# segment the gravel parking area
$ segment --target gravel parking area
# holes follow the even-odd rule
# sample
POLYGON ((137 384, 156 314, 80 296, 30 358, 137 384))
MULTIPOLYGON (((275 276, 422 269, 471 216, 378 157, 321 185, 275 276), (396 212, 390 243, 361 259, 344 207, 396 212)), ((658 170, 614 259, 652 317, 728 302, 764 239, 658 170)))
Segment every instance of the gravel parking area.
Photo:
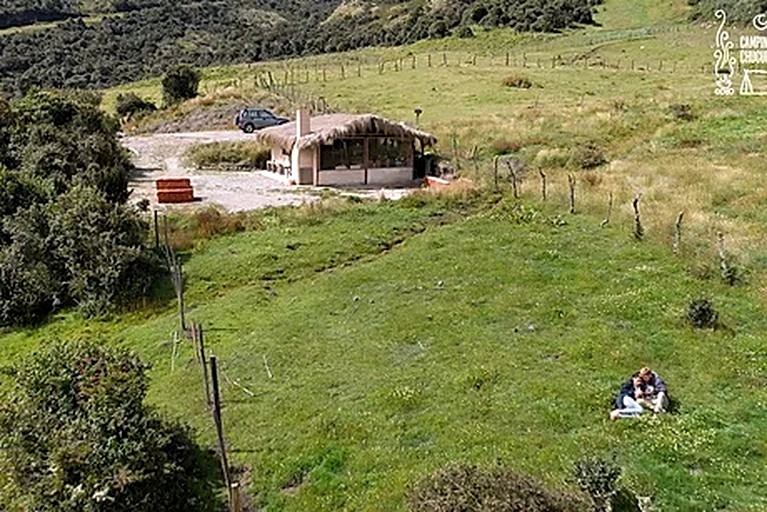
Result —
POLYGON ((219 205, 229 211, 250 210, 274 206, 293 205, 316 199, 311 189, 290 187, 263 171, 245 172, 204 172, 188 168, 184 165, 182 157, 192 145, 211 142, 252 140, 252 135, 236 131, 219 131, 164 134, 158 134, 123 138, 121 143, 135 155, 133 161, 137 168, 130 185, 133 189, 132 200, 137 201, 146 197, 156 209, 183 208, 191 205, 157 205, 154 181, 161 178, 189 178, 194 189, 196 201, 191 206, 219 205))

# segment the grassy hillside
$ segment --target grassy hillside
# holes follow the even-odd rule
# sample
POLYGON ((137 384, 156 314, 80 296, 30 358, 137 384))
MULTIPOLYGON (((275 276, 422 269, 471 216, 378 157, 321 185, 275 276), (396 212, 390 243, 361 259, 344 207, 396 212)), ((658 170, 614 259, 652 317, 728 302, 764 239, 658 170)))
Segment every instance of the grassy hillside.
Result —
MULTIPOLYGON (((757 441, 767 422, 762 360, 764 323, 758 289, 726 286, 714 279, 702 279, 694 270, 710 261, 672 257, 669 247, 630 240, 630 224, 598 228, 598 218, 566 215, 562 204, 545 206, 530 197, 522 213, 508 197, 499 203, 475 202, 470 216, 427 220, 459 206, 456 202, 409 201, 365 206, 335 205, 333 215, 315 211, 273 222, 266 216, 263 229, 200 244, 187 266, 190 317, 206 325, 209 348, 220 360, 226 375, 224 421, 234 461, 251 469, 251 491, 267 510, 403 510, 406 486, 451 460, 493 465, 497 460, 563 488, 574 460, 589 454, 614 455, 625 470, 624 483, 641 495, 652 495, 662 510, 760 510, 767 502, 759 484, 765 477, 763 444, 757 441), (651 364, 666 377, 680 406, 680 414, 612 424, 606 419, 610 401, 619 381, 641 364, 651 364), (724 327, 716 331, 696 331, 684 319, 687 302, 702 295, 714 299, 724 327)), ((201 381, 188 344, 172 363, 171 332, 176 324, 171 312, 143 317, 137 313, 112 322, 83 322, 66 317, 39 329, 4 336, 3 357, 58 336, 105 336, 134 349, 154 363, 151 399, 165 410, 194 424, 202 440, 213 445, 214 433, 202 402, 201 381)))
MULTIPOLYGON (((224 370, 224 424, 234 463, 248 469, 250 494, 264 510, 404 510, 406 489, 425 475, 453 460, 488 465, 499 462, 542 479, 552 487, 571 487, 572 463, 587 455, 614 456, 624 470, 623 483, 640 496, 653 496, 657 511, 755 511, 767 509, 764 430, 767 426, 765 372, 765 193, 761 166, 767 111, 757 98, 714 98, 710 49, 714 28, 686 23, 687 3, 613 0, 598 9, 601 26, 554 35, 520 35, 505 31, 477 32, 477 36, 250 67, 206 69, 200 106, 228 95, 262 94, 252 79, 270 70, 279 80, 291 67, 311 80, 273 89, 289 105, 322 96, 338 109, 370 111, 408 121, 415 106, 423 108, 422 127, 440 135, 439 153, 459 162, 462 173, 489 187, 496 153, 523 158, 530 167, 519 202, 512 199, 502 166, 502 195, 464 191, 445 197, 415 196, 400 202, 364 203, 334 198, 314 206, 255 214, 248 232, 196 243, 186 262, 188 315, 206 326, 209 346, 224 370), (664 375, 679 406, 679 413, 610 424, 606 412, 621 380, 646 363, 664 375), (721 315, 718 330, 694 330, 684 317, 690 300, 709 297, 721 315), (717 232, 723 232, 730 263, 744 278, 736 287, 721 281, 716 244, 717 232), (686 212, 680 257, 671 253, 672 228, 678 212, 686 212), (630 201, 639 193, 644 240, 636 242, 630 201), (577 214, 568 214, 567 174, 577 178, 577 214), (586 146, 601 152, 609 162, 583 170, 586 146), (508 76, 526 77, 535 85, 527 90, 503 86, 508 76), (548 175, 548 199, 542 202, 538 170, 548 175)), ((67 312, 36 329, 5 333, 0 339, 0 361, 11 361, 53 338, 102 337, 132 348, 153 363, 152 402, 193 425, 202 441, 214 446, 212 422, 202 403, 202 384, 188 343, 172 362, 173 303, 166 294, 145 309, 110 320, 85 322, 67 312)), ((134 90, 151 97, 160 91, 156 79, 109 92, 134 90)))

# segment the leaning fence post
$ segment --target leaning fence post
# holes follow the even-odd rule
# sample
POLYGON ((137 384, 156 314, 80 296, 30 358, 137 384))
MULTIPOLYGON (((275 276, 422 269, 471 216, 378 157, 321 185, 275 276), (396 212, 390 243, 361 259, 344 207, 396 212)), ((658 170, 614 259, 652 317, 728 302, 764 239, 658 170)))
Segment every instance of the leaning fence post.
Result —
POLYGON ((505 162, 509 172, 509 176, 512 186, 513 195, 514 199, 519 199, 518 190, 518 179, 517 174, 514 169, 512 163, 508 160, 505 162))
POLYGON ((678 256, 681 251, 682 223, 683 222, 684 212, 680 212, 677 217, 675 224, 675 228, 673 246, 673 253, 678 256))
POLYGON ((221 407, 218 380, 217 361, 216 356, 210 356, 211 373, 211 377, 213 389, 213 415, 214 423, 216 428, 220 459, 223 473, 224 481, 227 488, 231 493, 231 480, 225 445, 221 415, 221 407))

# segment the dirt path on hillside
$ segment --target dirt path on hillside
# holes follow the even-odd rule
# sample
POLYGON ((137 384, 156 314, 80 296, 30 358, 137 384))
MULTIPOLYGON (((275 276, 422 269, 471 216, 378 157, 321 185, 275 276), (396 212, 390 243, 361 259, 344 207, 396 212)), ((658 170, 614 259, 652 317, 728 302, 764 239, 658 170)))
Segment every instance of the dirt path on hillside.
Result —
POLYGON ((124 137, 121 143, 133 153, 133 161, 137 168, 130 185, 133 190, 132 200, 148 199, 154 207, 160 209, 188 207, 190 205, 157 205, 154 181, 161 178, 190 178, 195 194, 195 206, 219 205, 230 211, 240 211, 264 208, 274 206, 292 205, 315 199, 312 190, 291 188, 263 171, 243 172, 223 172, 200 171, 186 166, 182 157, 192 145, 216 142, 253 140, 253 136, 237 131, 212 131, 208 132, 193 132, 124 137))

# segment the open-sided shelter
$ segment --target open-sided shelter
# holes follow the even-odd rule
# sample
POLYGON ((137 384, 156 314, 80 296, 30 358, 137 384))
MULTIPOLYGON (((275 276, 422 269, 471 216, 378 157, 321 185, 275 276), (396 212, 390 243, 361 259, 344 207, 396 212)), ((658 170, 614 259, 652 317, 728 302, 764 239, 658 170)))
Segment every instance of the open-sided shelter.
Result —
POLYGON ((289 183, 323 186, 395 186, 412 184, 416 177, 416 163, 425 148, 436 143, 435 136, 399 122, 391 121, 375 115, 329 114, 311 117, 303 110, 299 110, 294 122, 264 129, 257 133, 256 137, 272 146, 271 159, 267 165, 268 170, 282 174, 289 183))

